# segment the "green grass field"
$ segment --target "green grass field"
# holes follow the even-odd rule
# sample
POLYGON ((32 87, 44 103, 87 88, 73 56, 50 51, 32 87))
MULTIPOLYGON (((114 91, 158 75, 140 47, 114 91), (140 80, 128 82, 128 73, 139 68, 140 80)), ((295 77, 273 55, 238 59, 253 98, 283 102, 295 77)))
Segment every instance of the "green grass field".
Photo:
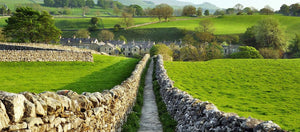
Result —
POLYGON ((5 91, 12 92, 16 93, 24 91, 28 91, 38 93, 45 91, 55 91, 65 89, 71 90, 75 91, 79 93, 86 92, 94 92, 112 88, 114 86, 119 84, 123 81, 130 76, 138 61, 137 59, 134 59, 122 57, 117 57, 98 55, 94 55, 94 63, 88 62, 0 62, 0 72, 1 70, 0 78, 1 82, 0 89, 1 91, 5 91))
POLYGON ((166 22, 149 25, 137 28, 172 28, 176 27, 177 28, 191 30, 195 30, 196 27, 198 27, 200 21, 206 19, 211 19, 214 24, 215 31, 213 32, 217 35, 226 34, 238 34, 243 33, 245 32, 247 28, 252 26, 258 21, 264 18, 269 17, 273 17, 276 19, 278 19, 281 24, 286 30, 289 35, 293 35, 300 32, 300 17, 284 16, 278 15, 268 16, 264 15, 260 15, 246 16, 248 15, 240 16, 233 15, 231 16, 225 16, 214 18, 202 18, 190 20, 176 21, 166 22))
MULTIPOLYGON (((90 26, 90 22, 91 18, 55 18, 55 25, 60 29, 86 29, 90 26)), ((121 20, 121 18, 115 17, 104 17, 100 18, 102 19, 104 26, 104 28, 113 28, 115 24, 120 24, 121 20)), ((150 18, 134 18, 134 25, 136 25, 150 22, 155 21, 156 21, 156 19, 150 18)))
POLYGON ((272 120, 286 130, 293 131, 300 131, 300 68, 300 59, 260 60, 255 59, 251 60, 241 60, 223 59, 221 60, 213 60, 205 62, 165 62, 165 66, 168 74, 173 81, 175 81, 175 86, 189 93, 194 97, 204 101, 208 101, 213 103, 221 110, 227 112, 234 112, 246 118, 250 116, 256 118, 264 120, 272 120))
POLYGON ((41 4, 45 2, 42 0, 1 0, 0 3, 0 5, 6 4, 8 7, 9 8, 14 10, 16 7, 17 6, 24 4, 41 4))

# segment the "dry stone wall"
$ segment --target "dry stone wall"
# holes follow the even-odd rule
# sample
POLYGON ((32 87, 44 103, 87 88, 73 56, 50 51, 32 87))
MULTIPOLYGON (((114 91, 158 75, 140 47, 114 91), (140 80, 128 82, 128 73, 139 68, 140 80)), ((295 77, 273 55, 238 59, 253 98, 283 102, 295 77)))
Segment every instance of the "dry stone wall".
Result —
POLYGON ((121 83, 110 90, 103 91, 102 93, 97 92, 91 93, 86 92, 81 94, 68 90, 63 90, 55 92, 44 92, 39 94, 27 92, 23 92, 18 94, 1 91, 0 94, 0 131, 9 131, 32 132, 64 132, 71 131, 77 132, 81 131, 98 132, 108 132, 121 131, 122 124, 126 121, 126 117, 130 112, 135 103, 137 93, 142 72, 149 58, 148 53, 136 66, 135 70, 132 72, 131 76, 121 83))
MULTIPOLYGON (((30 48, 34 48, 46 50, 53 50, 53 49, 57 50, 70 51, 87 52, 91 52, 93 54, 103 54, 94 50, 84 49, 83 49, 75 47, 69 46, 56 45, 50 44, 31 43, 2 43, 0 44, 4 47, 5 45, 10 47, 12 46, 25 47, 30 48)), ((9 49, 12 50, 14 49, 9 49)), ((1 45, 0 47, 1 49, 1 45)), ((16 50, 15 48, 14 50, 16 50)))
POLYGON ((93 57, 91 53, 89 52, 85 52, 65 51, 60 51, 42 50, 0 50, 0 61, 8 62, 23 61, 27 62, 40 61, 78 61, 93 62, 93 57))
POLYGON ((166 71, 163 65, 163 59, 161 55, 158 55, 156 63, 156 70, 155 75, 160 86, 160 93, 163 100, 167 107, 168 111, 171 115, 178 123, 176 127, 176 131, 181 132, 207 131, 221 131, 219 132, 228 131, 239 131, 243 132, 248 131, 268 132, 273 131, 283 131, 279 126, 271 121, 263 121, 252 118, 248 118, 240 117, 234 113, 226 113, 219 110, 217 108, 215 105, 206 101, 205 102, 194 98, 190 95, 185 92, 178 89, 174 87, 173 82, 168 76, 166 71))
POLYGON ((3 43, 1 44, 0 45, 0 61, 8 62, 19 61, 24 61, 28 62, 35 61, 80 61, 93 62, 93 58, 92 53, 94 54, 95 53, 90 51, 84 50, 80 50, 72 47, 64 46, 59 46, 43 44, 28 44, 8 43, 3 43))

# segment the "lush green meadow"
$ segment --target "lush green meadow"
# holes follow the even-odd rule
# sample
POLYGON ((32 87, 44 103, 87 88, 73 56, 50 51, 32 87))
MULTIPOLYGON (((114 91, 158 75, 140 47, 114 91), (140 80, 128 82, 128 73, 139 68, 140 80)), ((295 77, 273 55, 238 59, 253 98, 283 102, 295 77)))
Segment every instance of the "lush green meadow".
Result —
POLYGON ((256 118, 264 120, 272 120, 286 130, 295 131, 299 131, 300 129, 300 81, 300 59, 263 60, 249 59, 242 60, 222 59, 220 60, 214 60, 203 62, 165 62, 165 65, 167 72, 171 79, 175 81, 175 86, 187 92, 200 100, 212 102, 221 110, 227 112, 234 112, 246 118, 250 116, 256 118))
POLYGON ((23 5, 26 4, 42 4, 43 2, 43 0, 1 0, 0 3, 0 5, 5 4, 7 5, 9 9, 13 9, 13 11, 16 7, 17 6, 23 5))
MULTIPOLYGON (((63 29, 73 29, 71 30, 80 29, 86 29, 90 26, 90 22, 91 18, 55 18, 55 24, 58 28, 63 29)), ((115 24, 120 24, 122 19, 118 17, 101 17, 104 27, 105 28, 113 28, 115 24)), ((156 19, 150 18, 134 18, 134 25, 136 25, 150 22, 155 21, 156 21, 156 19)), ((101 22, 100 20, 99 23, 101 22)))
POLYGON ((79 93, 86 92, 94 92, 112 88, 114 86, 119 84, 128 77, 130 76, 138 61, 137 59, 133 59, 129 58, 98 55, 94 55, 94 63, 90 62, 0 62, 0 72, 1 70, 0 78, 1 82, 0 89, 2 91, 14 92, 16 93, 24 91, 28 91, 38 93, 45 91, 55 91, 65 89, 69 89, 75 91, 79 93))
POLYGON ((177 28, 191 30, 195 30, 196 27, 198 27, 200 21, 207 19, 211 19, 214 24, 215 29, 214 33, 218 35, 225 34, 238 34, 243 33, 245 32, 247 28, 252 26, 258 21, 264 18, 269 17, 273 17, 276 19, 278 19, 281 24, 286 30, 289 35, 293 34, 298 33, 300 32, 300 17, 285 16, 277 15, 270 16, 262 15, 257 15, 249 16, 245 15, 241 16, 231 15, 233 16, 226 16, 207 18, 203 18, 188 20, 165 22, 139 27, 137 28, 172 28, 176 27, 177 28))

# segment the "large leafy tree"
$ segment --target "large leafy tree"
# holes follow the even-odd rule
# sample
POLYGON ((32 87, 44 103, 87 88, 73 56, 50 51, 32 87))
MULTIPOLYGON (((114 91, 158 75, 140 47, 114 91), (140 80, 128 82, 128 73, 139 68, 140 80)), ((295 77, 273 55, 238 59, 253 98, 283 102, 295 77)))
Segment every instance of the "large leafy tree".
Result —
POLYGON ((16 9, 16 11, 11 17, 6 20, 7 25, 4 27, 3 32, 6 37, 12 39, 12 41, 19 42, 31 42, 38 43, 43 42, 48 43, 52 41, 58 41, 60 34, 61 36, 61 31, 55 27, 54 22, 51 15, 50 16, 48 12, 43 12, 41 13, 32 9, 33 8, 24 7, 20 7, 16 9))
POLYGON ((289 10, 289 6, 285 4, 283 4, 280 8, 279 12, 283 14, 284 15, 289 15, 290 14, 289 10))
POLYGON ((183 12, 182 15, 185 16, 191 16, 196 14, 197 12, 196 11, 196 7, 195 7, 191 5, 188 5, 183 8, 183 12))
POLYGON ((140 16, 144 15, 144 12, 142 7, 138 5, 131 5, 127 8, 129 8, 128 11, 129 14, 133 14, 133 16, 140 16))
POLYGON ((92 8, 96 5, 95 4, 93 0, 86 0, 86 6, 87 6, 91 8, 92 8))
POLYGON ((262 48, 269 47, 275 49, 282 50, 287 47, 286 46, 285 32, 283 30, 280 26, 280 25, 277 19, 271 18, 267 18, 260 20, 255 26, 255 30, 254 28, 256 42, 258 43, 258 48, 262 48))
POLYGON ((102 30, 99 34, 98 32, 98 38, 103 41, 106 41, 113 40, 114 36, 114 33, 110 31, 106 30, 102 30))
POLYGON ((159 20, 160 21, 162 20, 160 19, 165 19, 166 22, 168 19, 169 18, 173 15, 174 9, 170 6, 167 4, 159 4, 161 5, 157 5, 151 12, 151 15, 156 16, 159 20))
POLYGON ((128 28, 130 26, 134 25, 134 21, 131 14, 126 14, 128 13, 123 12, 121 18, 121 24, 126 26, 128 28))

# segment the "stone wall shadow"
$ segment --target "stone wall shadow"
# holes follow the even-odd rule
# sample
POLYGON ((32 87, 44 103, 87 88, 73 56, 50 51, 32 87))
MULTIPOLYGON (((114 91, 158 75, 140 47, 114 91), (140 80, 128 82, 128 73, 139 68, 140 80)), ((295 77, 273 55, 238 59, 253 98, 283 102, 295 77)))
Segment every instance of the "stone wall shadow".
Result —
MULTIPOLYGON (((114 87, 115 85, 119 85, 120 84, 130 76, 135 67, 130 65, 129 64, 124 67, 122 67, 122 63, 126 63, 126 60, 121 60, 120 62, 116 63, 98 71, 93 72, 93 73, 83 77, 79 78, 78 81, 68 84, 66 86, 56 89, 52 89, 53 91, 62 90, 71 90, 77 92, 79 95, 83 92, 101 92, 104 90, 110 89, 114 87), (118 73, 121 69, 123 73, 118 73)), ((137 62, 133 64, 135 65, 139 62, 137 62)))

